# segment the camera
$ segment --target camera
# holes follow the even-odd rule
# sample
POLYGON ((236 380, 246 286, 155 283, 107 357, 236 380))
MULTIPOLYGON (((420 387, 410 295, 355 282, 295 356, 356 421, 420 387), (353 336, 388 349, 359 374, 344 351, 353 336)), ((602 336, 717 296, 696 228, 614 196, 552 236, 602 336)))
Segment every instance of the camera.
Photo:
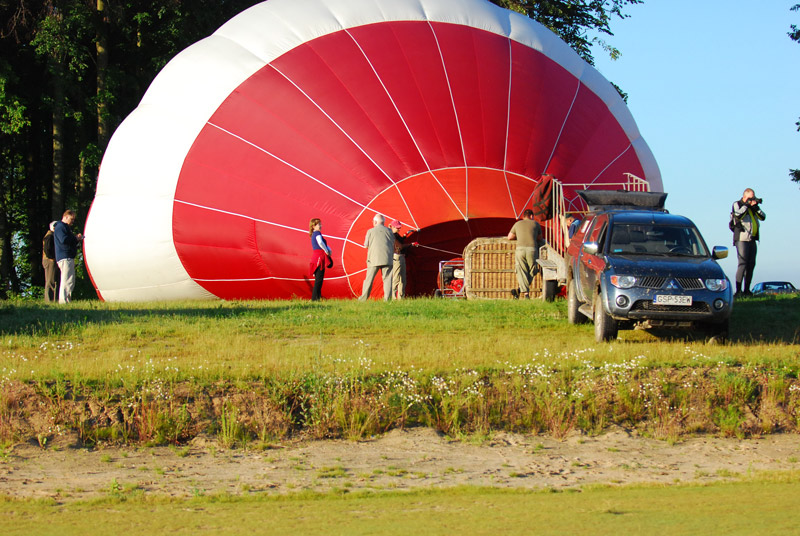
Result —
POLYGON ((763 203, 763 199, 762 198, 754 197, 750 200, 755 204, 761 204, 763 203))

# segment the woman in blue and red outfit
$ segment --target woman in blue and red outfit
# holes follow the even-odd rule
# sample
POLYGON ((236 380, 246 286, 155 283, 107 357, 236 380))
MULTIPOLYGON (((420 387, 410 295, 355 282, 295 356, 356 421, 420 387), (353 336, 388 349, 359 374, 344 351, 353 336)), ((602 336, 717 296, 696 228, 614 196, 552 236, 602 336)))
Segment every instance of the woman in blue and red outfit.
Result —
POLYGON ((321 220, 318 218, 312 218, 309 224, 309 230, 311 238, 312 252, 312 256, 310 264, 309 275, 314 277, 314 286, 312 292, 312 301, 317 301, 321 299, 321 291, 326 267, 333 268, 333 263, 331 251, 321 232, 321 220))

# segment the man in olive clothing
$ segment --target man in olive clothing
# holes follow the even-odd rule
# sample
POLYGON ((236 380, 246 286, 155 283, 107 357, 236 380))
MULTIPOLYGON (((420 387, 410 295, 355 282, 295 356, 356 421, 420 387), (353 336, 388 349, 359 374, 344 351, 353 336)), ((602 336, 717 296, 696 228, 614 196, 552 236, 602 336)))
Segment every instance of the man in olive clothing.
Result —
POLYGON ((507 239, 517 241, 515 256, 516 274, 519 287, 511 292, 515 299, 521 296, 527 299, 532 280, 538 271, 537 261, 541 235, 541 227, 534 219, 532 210, 526 209, 522 215, 522 219, 516 222, 509 233, 507 239))
POLYGON ((54 232, 56 221, 50 223, 49 228, 43 239, 42 265, 44 270, 45 279, 44 298, 46 302, 54 302, 58 301, 56 274, 56 265, 57 267, 55 248, 55 237, 54 232))

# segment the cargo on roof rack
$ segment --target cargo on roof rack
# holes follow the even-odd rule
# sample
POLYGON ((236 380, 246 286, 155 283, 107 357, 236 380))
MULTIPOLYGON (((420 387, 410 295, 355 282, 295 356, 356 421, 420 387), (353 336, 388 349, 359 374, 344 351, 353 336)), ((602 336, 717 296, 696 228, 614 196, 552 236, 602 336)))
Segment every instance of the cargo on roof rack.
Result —
POLYGON ((638 192, 622 190, 578 190, 576 193, 585 201, 588 206, 590 211, 621 210, 642 209, 666 211, 664 207, 667 194, 666 192, 638 192))

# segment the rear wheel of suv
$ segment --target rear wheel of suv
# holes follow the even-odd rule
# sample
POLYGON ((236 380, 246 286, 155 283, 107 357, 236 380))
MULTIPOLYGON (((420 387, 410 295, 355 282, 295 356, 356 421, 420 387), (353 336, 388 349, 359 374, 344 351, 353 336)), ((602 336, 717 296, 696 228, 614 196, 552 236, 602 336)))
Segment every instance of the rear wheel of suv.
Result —
POLYGON ((617 321, 605 312, 602 303, 601 294, 599 290, 595 293, 594 304, 594 316, 595 338, 597 342, 602 342, 617 339, 618 329, 617 321))
POLYGON ((571 324, 581 324, 587 322, 588 318, 579 311, 580 304, 582 303, 578 300, 575 285, 575 281, 571 280, 568 284, 568 322, 571 324))

